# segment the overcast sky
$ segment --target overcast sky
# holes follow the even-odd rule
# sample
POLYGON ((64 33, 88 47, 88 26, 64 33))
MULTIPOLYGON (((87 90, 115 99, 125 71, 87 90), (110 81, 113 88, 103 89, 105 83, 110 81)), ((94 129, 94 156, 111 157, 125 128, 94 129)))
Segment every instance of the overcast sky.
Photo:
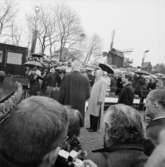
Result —
MULTIPOLYGON (((81 19, 82 25, 87 35, 91 35, 97 33, 101 38, 103 42, 103 47, 104 51, 108 51, 110 46, 111 36, 113 29, 116 31, 114 43, 114 47, 121 50, 130 49, 134 49, 133 53, 126 56, 134 60, 134 65, 140 65, 142 56, 145 50, 151 50, 147 54, 146 61, 150 61, 154 64, 159 63, 165 63, 165 4, 165 0, 59 0, 16 0, 17 4, 20 9, 20 14, 19 19, 23 20, 26 12, 27 13, 36 6, 43 5, 49 7, 54 5, 57 3, 65 3, 75 10, 76 10, 81 19)), ((25 24, 21 20, 20 23, 25 24)))

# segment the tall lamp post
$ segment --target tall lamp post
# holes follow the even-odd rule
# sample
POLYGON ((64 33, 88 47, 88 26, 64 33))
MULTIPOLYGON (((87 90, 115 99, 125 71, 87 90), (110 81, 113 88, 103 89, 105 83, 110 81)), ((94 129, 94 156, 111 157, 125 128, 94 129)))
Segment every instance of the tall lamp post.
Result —
POLYGON ((141 68, 142 68, 146 57, 146 53, 147 53, 151 50, 145 50, 143 53, 143 55, 141 63, 141 68))
POLYGON ((37 41, 38 31, 38 25, 37 27, 38 21, 38 15, 40 10, 38 6, 36 6, 35 9, 35 23, 32 36, 32 40, 31 51, 31 56, 35 51, 37 41))

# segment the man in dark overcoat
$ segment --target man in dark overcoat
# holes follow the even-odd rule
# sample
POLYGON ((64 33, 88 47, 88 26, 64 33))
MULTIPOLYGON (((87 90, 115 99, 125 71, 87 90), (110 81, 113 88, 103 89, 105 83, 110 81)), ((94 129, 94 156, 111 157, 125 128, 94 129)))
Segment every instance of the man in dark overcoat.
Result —
POLYGON ((65 75, 65 76, 61 84, 60 90, 59 101, 61 103, 65 105, 69 105, 74 109, 76 109, 80 111, 82 118, 82 126, 84 125, 85 105, 86 100, 89 98, 90 92, 90 87, 89 80, 84 76, 80 73, 80 63, 76 62, 75 62, 72 67, 72 72, 65 75))
POLYGON ((133 105, 134 95, 134 89, 133 89, 131 81, 126 80, 124 84, 124 86, 121 91, 121 94, 119 96, 118 103, 120 103, 128 105, 133 105))

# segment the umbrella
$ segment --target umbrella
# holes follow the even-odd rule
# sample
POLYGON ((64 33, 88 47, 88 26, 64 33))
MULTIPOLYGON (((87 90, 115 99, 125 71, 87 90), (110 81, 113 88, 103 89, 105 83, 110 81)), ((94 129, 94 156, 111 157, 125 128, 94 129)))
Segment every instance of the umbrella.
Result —
POLYGON ((40 58, 44 56, 41 54, 34 53, 33 52, 32 57, 36 57, 40 58))
POLYGON ((43 67, 42 63, 41 63, 37 61, 29 61, 24 64, 26 66, 32 67, 36 66, 39 67, 43 67))
POLYGON ((114 72, 113 68, 108 64, 106 64, 100 63, 99 66, 102 70, 107 72, 108 73, 113 74, 114 72))
POLYGON ((141 70, 142 71, 137 71, 134 73, 141 75, 149 75, 151 74, 145 71, 141 70))

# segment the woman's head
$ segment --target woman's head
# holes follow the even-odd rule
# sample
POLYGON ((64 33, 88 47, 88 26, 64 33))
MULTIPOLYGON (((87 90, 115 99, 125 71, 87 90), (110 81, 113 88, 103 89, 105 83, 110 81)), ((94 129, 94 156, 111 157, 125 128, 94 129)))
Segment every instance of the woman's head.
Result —
POLYGON ((141 142, 143 140, 144 136, 143 126, 142 121, 140 114, 136 110, 129 106, 122 104, 117 104, 119 105, 114 105, 108 108, 104 117, 103 124, 103 126, 105 134, 105 145, 108 146, 112 145, 113 144, 127 144, 132 143, 132 144, 141 142))
POLYGON ((69 122, 68 133, 68 137, 71 137, 75 135, 75 136, 79 136, 80 132, 80 128, 82 125, 82 116, 80 112, 78 110, 74 109, 69 106, 65 106, 66 109, 68 113, 69 122))
POLYGON ((15 111, 13 111, 8 119, 0 125, 0 150, 4 152, 10 158, 17 162, 26 163, 40 162, 45 155, 53 149, 57 147, 62 142, 64 138, 67 133, 68 123, 68 118, 67 113, 64 107, 60 104, 54 100, 46 97, 37 96, 33 96, 23 100, 17 107, 16 105, 15 111))

